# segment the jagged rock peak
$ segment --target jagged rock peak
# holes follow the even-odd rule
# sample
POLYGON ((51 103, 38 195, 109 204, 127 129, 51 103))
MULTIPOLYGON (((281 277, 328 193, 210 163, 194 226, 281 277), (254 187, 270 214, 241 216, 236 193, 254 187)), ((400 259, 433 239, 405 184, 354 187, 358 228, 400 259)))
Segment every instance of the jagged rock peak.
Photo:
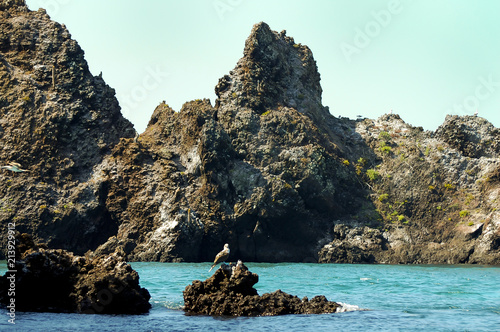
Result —
MULTIPOLYGON (((92 167, 102 159, 103 152, 108 151, 119 141, 120 137, 134 137, 135 132, 131 123, 123 117, 113 89, 106 85, 101 76, 93 76, 89 70, 83 51, 64 26, 51 20, 45 11, 32 11, 26 10, 0 16, 0 55, 2 59, 0 81, 0 125, 2 129, 0 138, 5 153, 0 154, 0 160, 16 159, 20 162, 31 166, 44 160, 49 161, 52 157, 62 160, 69 158, 74 162, 77 168, 84 165, 92 167)), ((25 1, 4 1, 2 5, 21 6, 25 1)), ((53 166, 59 168, 64 163, 52 161, 53 166)))
MULTIPOLYGON (((18 229, 30 229, 35 238, 41 237, 51 246, 70 250, 80 254, 96 247, 116 232, 117 224, 105 208, 106 186, 102 183, 106 180, 97 169, 120 141, 134 138, 135 132, 132 124, 122 116, 115 91, 106 84, 101 76, 93 76, 84 57, 83 51, 64 26, 51 20, 45 10, 31 11, 24 6, 24 1, 2 1, 0 15, 0 161, 3 165, 14 161, 30 171, 20 176, 14 176, 8 172, 0 171, 0 196, 9 203, 9 209, 0 210, 0 228, 5 227, 15 219, 18 229), (62 213, 61 205, 66 207, 62 213)), ((0 239, 0 246, 5 248, 5 239, 0 239)))
POLYGON ((236 67, 227 75, 220 79, 215 91, 219 98, 216 104, 217 108, 223 112, 228 109, 246 107, 260 114, 280 106, 291 107, 314 118, 328 114, 327 109, 322 106, 321 101, 322 89, 320 85, 320 75, 311 51, 307 46, 295 43, 294 39, 286 36, 286 31, 278 32, 272 31, 266 23, 262 22, 255 25, 245 43, 244 55, 238 62, 236 67))
POLYGON ((16 9, 19 10, 28 10, 25 0, 0 0, 0 10, 16 9))
POLYGON ((484 118, 476 116, 467 116, 447 115, 445 122, 435 131, 435 136, 441 139, 455 149, 459 151, 466 156, 472 158, 489 157, 498 158, 500 155, 500 130, 484 118))

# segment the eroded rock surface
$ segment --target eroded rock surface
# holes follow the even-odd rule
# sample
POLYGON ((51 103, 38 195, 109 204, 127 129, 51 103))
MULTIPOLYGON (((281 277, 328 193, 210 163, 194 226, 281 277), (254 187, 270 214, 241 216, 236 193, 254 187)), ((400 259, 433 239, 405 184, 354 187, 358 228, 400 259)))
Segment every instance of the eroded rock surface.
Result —
POLYGON ((435 132, 428 132, 405 123, 397 114, 386 114, 375 120, 336 118, 322 105, 320 76, 311 50, 282 32, 278 33, 262 22, 254 25, 244 46, 243 55, 233 70, 220 79, 215 89, 218 98, 213 106, 207 98, 187 102, 178 113, 163 102, 154 111, 146 131, 136 138, 132 125, 122 117, 114 92, 101 78, 90 73, 83 52, 64 26, 50 20, 44 10, 30 12, 22 0, 0 0, 0 163, 18 162, 30 172, 15 173, 2 169, 0 173, 0 225, 4 232, 9 223, 15 223, 18 230, 29 233, 52 248, 63 248, 81 255, 90 249, 104 255, 123 250, 126 259, 146 261, 210 261, 227 241, 235 257, 248 261, 282 262, 471 263, 500 264, 500 218, 498 210, 500 191, 499 130, 479 116, 449 116, 435 132))
POLYGON ((309 301, 306 296, 302 299, 279 290, 259 296, 253 287, 258 281, 258 275, 249 271, 245 265, 241 264, 231 266, 224 264, 211 277, 204 281, 196 280, 184 290, 185 311, 190 314, 200 314, 216 316, 270 316, 290 314, 311 314, 334 313, 340 306, 337 302, 328 301, 325 296, 316 296, 309 301))
MULTIPOLYGON (((47 249, 46 245, 36 245, 28 234, 17 234, 16 241, 15 290, 15 306, 17 311, 33 311, 72 312, 94 314, 139 314, 148 312, 151 306, 149 302, 150 296, 148 291, 139 285, 139 276, 124 259, 121 255, 116 253, 108 256, 89 257, 75 256, 73 253, 58 249, 47 249)), ((10 298, 7 290, 10 282, 7 278, 12 275, 8 273, 0 278, 0 302, 4 305, 9 304, 10 298)))
MULTIPOLYGON (((6 170, 0 170, 0 224, 4 232, 8 222, 15 222, 18 230, 29 233, 54 248, 65 248, 80 254, 95 248, 117 232, 119 221, 112 218, 105 205, 107 197, 107 188, 103 181, 94 180, 96 168, 122 138, 134 137, 135 132, 130 122, 123 118, 113 89, 106 85, 101 76, 92 76, 85 60, 83 51, 64 26, 51 20, 44 10, 30 12, 23 1, 2 0, 0 15, 0 164, 5 165, 15 161, 30 172, 16 174, 6 170)), ((5 238, 0 241, 5 248, 5 238)))
POLYGON ((375 208, 364 208, 350 221, 340 220, 329 230, 333 240, 320 250, 320 262, 359 262, 441 264, 475 263, 488 264, 500 264, 500 215, 498 211, 500 192, 498 176, 500 167, 500 131, 483 118, 472 116, 447 116, 444 123, 434 132, 428 132, 405 123, 398 115, 387 114, 375 120, 365 119, 356 123, 356 131, 376 155, 376 159, 371 160, 361 155, 353 165, 369 187, 371 200, 375 208), (380 225, 375 228, 366 226, 364 222, 367 218, 379 220, 380 225))

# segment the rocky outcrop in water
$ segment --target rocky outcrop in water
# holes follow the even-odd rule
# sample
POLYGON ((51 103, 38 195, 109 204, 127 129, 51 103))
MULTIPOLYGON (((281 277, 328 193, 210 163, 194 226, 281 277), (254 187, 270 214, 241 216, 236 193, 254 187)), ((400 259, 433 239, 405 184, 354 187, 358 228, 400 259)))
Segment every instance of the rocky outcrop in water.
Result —
POLYGON ((190 314, 199 314, 217 316, 271 316, 291 314, 311 314, 334 313, 341 307, 338 303, 329 301, 323 296, 315 296, 309 301, 306 296, 302 299, 279 290, 259 296, 254 286, 258 281, 258 275, 249 271, 245 265, 241 264, 231 266, 224 264, 211 277, 204 281, 197 280, 185 288, 184 295, 185 311, 190 314))
POLYGON ((0 5, 0 163, 19 162, 31 172, 24 173, 0 172, 0 224, 4 230, 13 221, 18 230, 32 234, 52 248, 63 248, 81 254, 90 249, 99 254, 109 254, 121 249, 129 260, 156 261, 211 261, 225 242, 230 244, 232 257, 246 261, 282 262, 469 263, 500 264, 500 216, 497 210, 500 192, 499 130, 481 117, 449 116, 435 132, 428 132, 405 123, 398 115, 385 115, 376 120, 335 118, 321 102, 320 77, 311 50, 283 33, 274 32, 266 23, 255 24, 245 44, 243 54, 233 70, 219 80, 215 90, 218 97, 214 106, 206 98, 188 102, 177 113, 163 101, 154 111, 146 131, 136 138, 132 125, 122 117, 114 92, 101 78, 90 74, 83 52, 64 26, 52 21, 43 10, 29 11, 22 1, 1 0, 0 5))
MULTIPOLYGON (((10 270, 15 270, 15 307, 17 311, 33 311, 72 312, 94 314, 139 314, 147 312, 151 306, 149 302, 150 296, 147 290, 139 286, 139 275, 125 261, 123 257, 116 253, 109 256, 89 257, 76 256, 69 252, 62 250, 49 249, 44 245, 38 245, 34 243, 31 237, 26 234, 17 234, 16 239, 16 261, 15 268, 10 270)), ((8 291, 10 283, 8 279, 13 273, 8 273, 0 278, 0 304, 9 305, 11 296, 8 291)))

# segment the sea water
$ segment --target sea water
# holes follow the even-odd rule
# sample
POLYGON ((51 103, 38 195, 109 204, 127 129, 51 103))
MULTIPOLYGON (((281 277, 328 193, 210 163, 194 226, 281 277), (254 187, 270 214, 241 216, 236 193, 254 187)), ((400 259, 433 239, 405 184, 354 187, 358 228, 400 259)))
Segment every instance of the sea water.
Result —
MULTIPOLYGON (((246 263, 250 270, 259 275, 259 281, 255 286, 260 295, 280 289, 297 297, 324 295, 330 300, 342 303, 344 312, 319 315, 291 315, 271 317, 215 317, 186 315, 182 310, 183 302, 182 291, 194 280, 204 280, 212 274, 207 272, 211 263, 131 263, 139 273, 141 286, 147 288, 151 295, 152 308, 148 314, 131 316, 123 315, 101 315, 34 313, 16 313, 15 326, 9 323, 6 309, 0 309, 0 331, 266 331, 478 331, 500 331, 500 267, 474 266, 359 265, 337 264, 278 264, 246 263)), ((0 274, 5 272, 5 262, 0 262, 0 274)))

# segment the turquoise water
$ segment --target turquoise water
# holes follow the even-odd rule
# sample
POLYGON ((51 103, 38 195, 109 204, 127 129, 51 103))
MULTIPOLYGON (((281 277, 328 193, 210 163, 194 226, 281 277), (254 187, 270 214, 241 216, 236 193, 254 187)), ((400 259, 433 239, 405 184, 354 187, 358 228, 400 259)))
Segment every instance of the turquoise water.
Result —
MULTIPOLYGON (((7 322, 7 310, 1 309, 0 330, 16 331, 262 331, 434 331, 500 331, 500 267, 466 266, 351 265, 341 264, 277 264, 245 263, 251 271, 259 274, 259 283, 255 286, 260 294, 278 289, 300 297, 307 296, 324 295, 330 300, 345 303, 346 312, 331 314, 244 318, 217 318, 185 315, 181 308, 183 304, 182 290, 195 279, 205 280, 208 276, 209 263, 131 263, 141 276, 141 285, 150 291, 152 308, 149 314, 137 316, 34 313, 17 313, 15 327, 7 322)), ((2 275, 5 270, 5 262, 0 262, 2 275)))

